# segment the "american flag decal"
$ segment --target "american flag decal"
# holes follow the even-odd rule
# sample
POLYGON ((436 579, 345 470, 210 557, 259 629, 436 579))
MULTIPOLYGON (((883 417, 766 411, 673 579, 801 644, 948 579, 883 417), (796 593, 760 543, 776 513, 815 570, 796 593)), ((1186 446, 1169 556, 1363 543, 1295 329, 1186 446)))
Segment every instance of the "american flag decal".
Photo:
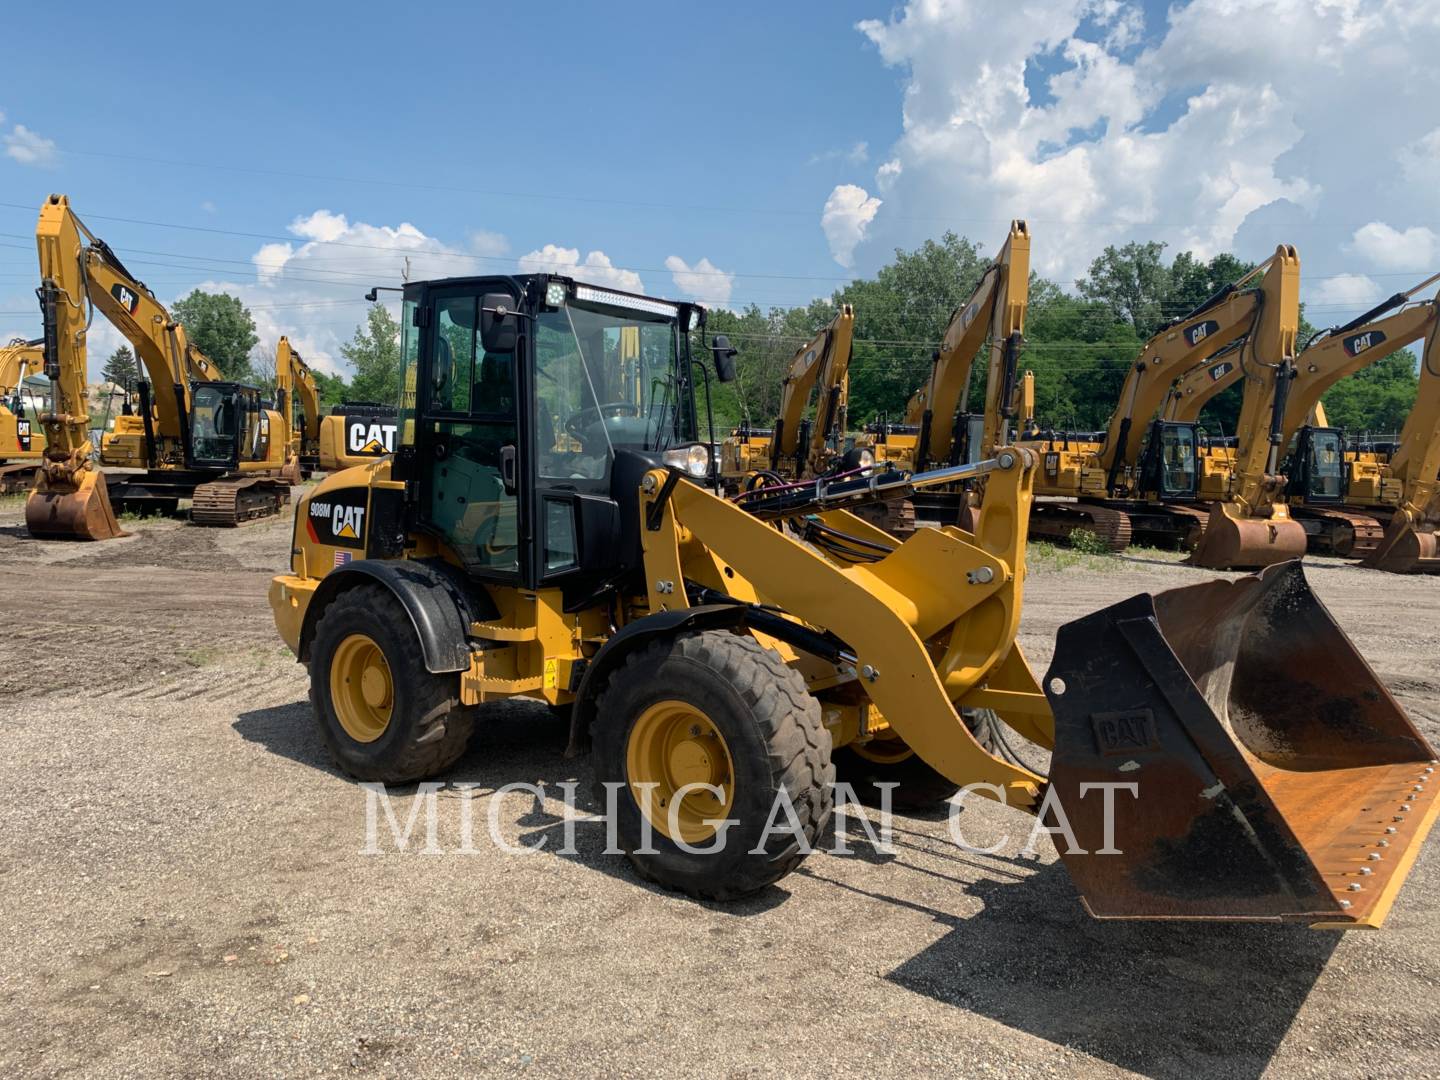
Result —
POLYGON ((352 554, 348 551, 336 551, 334 557, 334 566, 339 567, 352 561, 352 554))

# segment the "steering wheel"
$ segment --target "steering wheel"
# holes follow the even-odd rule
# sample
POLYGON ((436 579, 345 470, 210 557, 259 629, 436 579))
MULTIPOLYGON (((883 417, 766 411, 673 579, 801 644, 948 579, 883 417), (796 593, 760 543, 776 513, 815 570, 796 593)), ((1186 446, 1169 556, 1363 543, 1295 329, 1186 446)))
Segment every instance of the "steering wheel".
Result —
POLYGON ((592 432, 596 425, 609 418, 623 416, 639 417, 641 411, 639 406, 630 402, 617 401, 588 405, 567 417, 563 424, 564 431, 583 445, 588 445, 587 433, 592 432))

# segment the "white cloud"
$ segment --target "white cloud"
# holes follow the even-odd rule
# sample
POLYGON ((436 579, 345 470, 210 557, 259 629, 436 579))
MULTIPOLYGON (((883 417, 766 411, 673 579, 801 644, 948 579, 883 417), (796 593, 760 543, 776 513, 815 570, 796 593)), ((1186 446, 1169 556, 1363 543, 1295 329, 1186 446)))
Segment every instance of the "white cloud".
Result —
POLYGON ((1426 226, 1415 226, 1401 231, 1376 220, 1354 231, 1351 248, 1379 269, 1423 273, 1432 268, 1437 250, 1437 234, 1426 226))
MULTIPOLYGON (((1313 282, 1310 291, 1310 300, 1319 306, 1353 307, 1359 309, 1380 299, 1384 293, 1382 287, 1368 276, 1346 273, 1313 282)), ((1310 320, 1318 324, 1333 321, 1321 315, 1310 320)))
POLYGON ((818 153, 812 154, 807 163, 813 165, 832 161, 843 160, 853 165, 863 164, 869 160, 869 149, 868 142, 861 140, 854 143, 847 149, 833 149, 818 153))
POLYGON ((1083 274, 1104 244, 1153 239, 1206 256, 1228 248, 1258 260, 1283 241, 1299 246, 1306 270, 1319 277, 1346 271, 1349 231, 1384 205, 1386 220, 1418 247, 1414 226, 1440 220, 1440 199, 1432 179, 1440 165, 1440 128, 1417 134, 1414 103, 1431 100, 1440 89, 1440 72, 1431 59, 1440 47, 1440 9, 1433 1, 1277 0, 1267 4, 1198 0, 1151 14, 1148 28, 1140 5, 1129 0, 1027 0, 1026 4, 994 5, 972 0, 911 0, 887 19, 862 21, 857 28, 886 64, 901 70, 900 133, 874 180, 886 203, 862 231, 871 252, 912 245, 951 227, 990 247, 1013 216, 1031 219, 1036 269, 1065 282, 1083 274), (1036 93, 1033 71, 1027 86, 1027 64, 1039 61, 1050 74, 1036 93))
POLYGON ((865 239, 868 228, 882 204, 882 200, 869 195, 866 190, 856 185, 846 184, 836 186, 827 200, 822 213, 821 224, 834 260, 846 268, 852 268, 855 248, 865 239))
POLYGON ((469 250, 476 255, 488 258, 500 257, 508 254, 510 247, 508 239, 502 234, 486 230, 474 229, 469 232, 467 239, 469 250))
POLYGON ((22 124, 16 124, 11 132, 7 133, 4 138, 7 156, 24 165, 46 167, 54 164, 57 156, 57 148, 54 141, 39 135, 22 124))
POLYGON ((365 317, 364 291, 373 285, 398 285, 407 272, 412 279, 476 274, 476 262, 468 253, 444 243, 408 223, 390 226, 350 221, 345 214, 321 209, 295 218, 287 228, 298 241, 265 243, 251 257, 257 278, 254 282, 215 280, 197 286, 208 291, 225 291, 239 297, 252 310, 261 342, 257 349, 270 356, 281 334, 287 336, 311 366, 328 373, 351 374, 339 351, 365 317))
POLYGON ((674 284, 682 293, 703 303, 720 306, 728 303, 733 291, 734 273, 722 271, 703 256, 693 267, 679 256, 671 255, 665 259, 665 267, 671 271, 674 284))
POLYGON ((215 214, 218 210, 217 205, 211 200, 202 200, 200 206, 202 210, 209 214, 215 214))
POLYGON ((521 273, 536 273, 549 272, 566 275, 590 284, 607 286, 637 293, 644 291, 641 277, 633 271, 614 267, 609 257, 599 250, 589 252, 582 261, 578 249, 563 248, 553 244, 548 244, 519 258, 519 268, 521 273))

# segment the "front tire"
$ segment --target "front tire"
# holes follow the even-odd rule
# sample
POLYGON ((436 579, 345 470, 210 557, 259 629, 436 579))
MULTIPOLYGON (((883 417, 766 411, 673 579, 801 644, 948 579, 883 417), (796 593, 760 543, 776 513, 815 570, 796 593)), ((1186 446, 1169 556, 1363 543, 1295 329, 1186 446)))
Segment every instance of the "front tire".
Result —
POLYGON ((824 830, 834 806, 831 737, 801 676, 751 636, 708 630, 639 647, 610 678, 598 701, 592 732, 597 801, 614 807, 617 841, 643 877, 703 900, 729 900, 759 891, 796 868, 824 830), (798 830, 776 805, 784 793, 794 810, 798 830), (686 783, 711 785, 684 794, 686 783), (778 831, 764 835, 773 813, 778 831), (620 785, 611 799, 605 783, 620 785), (707 822, 728 819, 728 828, 707 822))
POLYGON ((360 585, 341 594, 326 609, 317 623, 310 651, 310 699, 320 733, 340 769, 361 780, 400 784, 418 781, 444 771, 465 752, 474 721, 459 704, 457 676, 431 674, 423 664, 423 653, 411 620, 387 589, 360 585))

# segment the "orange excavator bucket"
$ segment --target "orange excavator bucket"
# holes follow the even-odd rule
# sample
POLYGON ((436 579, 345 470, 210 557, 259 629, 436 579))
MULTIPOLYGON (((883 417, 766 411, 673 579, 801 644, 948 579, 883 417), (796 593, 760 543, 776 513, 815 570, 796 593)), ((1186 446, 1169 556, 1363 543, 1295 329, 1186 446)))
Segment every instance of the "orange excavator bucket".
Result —
POLYGON ((1435 524, 1428 522, 1416 522, 1405 512, 1397 512, 1392 518, 1384 536, 1375 550, 1362 560, 1360 565, 1395 573, 1440 573, 1440 535, 1435 524))
POLYGON ((52 481, 41 469, 36 487, 26 501, 26 524, 31 535, 41 539, 106 540, 126 535, 120 528, 109 499, 107 485, 103 474, 96 469, 88 468, 71 476, 79 476, 75 482, 68 483, 52 481))
POLYGON ((1090 912, 1097 917, 1301 921, 1321 928, 1375 927, 1383 921, 1440 808, 1434 752, 1311 590, 1297 560, 1234 581, 1221 580, 1127 600, 1061 628, 1046 687, 1057 725, 1051 782, 1076 839, 1073 848, 1057 836, 1064 861, 1090 912), (1104 786, 1114 784, 1108 821, 1104 786))
POLYGON ((1232 503, 1217 503, 1212 506, 1201 540, 1186 561, 1191 565, 1224 570, 1261 568, 1301 557, 1306 552, 1307 538, 1303 526, 1290 517, 1283 506, 1276 504, 1270 518, 1243 518, 1232 503))

